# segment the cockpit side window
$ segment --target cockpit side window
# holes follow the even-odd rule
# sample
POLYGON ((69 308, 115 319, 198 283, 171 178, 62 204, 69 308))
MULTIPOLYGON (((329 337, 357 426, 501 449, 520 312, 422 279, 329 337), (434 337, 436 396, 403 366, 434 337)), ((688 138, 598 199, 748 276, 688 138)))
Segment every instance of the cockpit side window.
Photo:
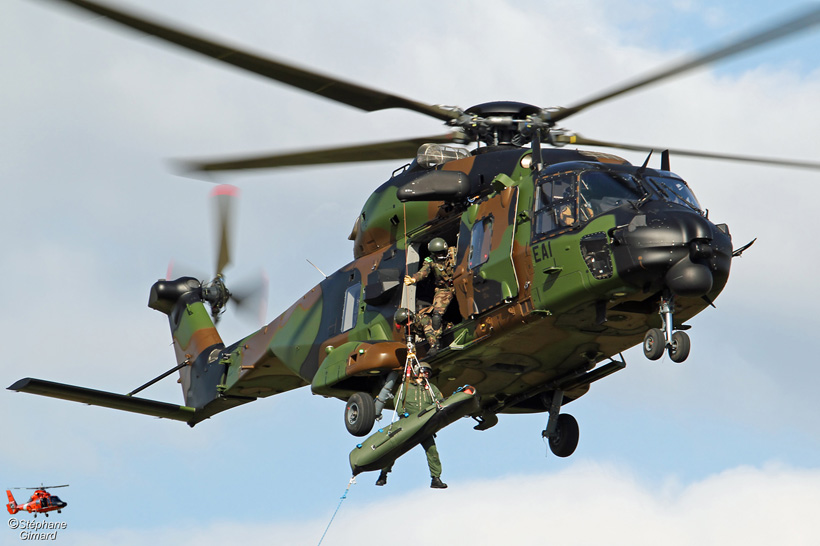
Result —
POLYGON ((534 229, 536 234, 544 234, 571 227, 588 221, 599 215, 630 202, 637 202, 646 194, 637 179, 632 174, 592 170, 578 172, 568 172, 545 177, 538 181, 535 206, 534 229))
POLYGON ((536 198, 535 209, 535 230, 539 235, 574 225, 578 217, 577 177, 575 173, 569 172, 543 178, 539 182, 536 198))

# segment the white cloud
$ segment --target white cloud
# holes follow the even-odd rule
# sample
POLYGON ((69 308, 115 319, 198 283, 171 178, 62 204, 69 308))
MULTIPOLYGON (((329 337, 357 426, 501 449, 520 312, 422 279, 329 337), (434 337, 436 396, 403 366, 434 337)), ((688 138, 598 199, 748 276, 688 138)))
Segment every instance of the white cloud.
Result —
MULTIPOLYGON (((772 464, 759 468, 741 466, 683 485, 671 478, 656 484, 639 478, 637 469, 582 461, 558 473, 510 476, 501 479, 455 484, 445 491, 420 489, 398 497, 389 495, 389 485, 380 492, 388 496, 385 502, 360 503, 360 488, 371 488, 371 473, 360 477, 341 506, 322 544, 329 546, 372 540, 397 545, 428 543, 473 544, 477 546, 502 544, 623 545, 634 546, 662 544, 672 546, 742 544, 768 546, 772 544, 807 545, 820 542, 820 529, 816 524, 816 508, 820 503, 820 469, 798 469, 772 464)), ((328 524, 336 498, 316 499, 316 507, 327 506, 324 516, 285 523, 243 522, 241 516, 203 525, 189 525, 182 513, 179 527, 122 529, 101 534, 67 530, 63 543, 92 546, 115 543, 125 546, 146 544, 183 546, 188 545, 208 546, 228 543, 254 545, 281 544, 316 544, 328 524)), ((287 491, 266 491, 265 500, 287 497, 287 491)), ((230 504, 241 514, 241 502, 230 504)))

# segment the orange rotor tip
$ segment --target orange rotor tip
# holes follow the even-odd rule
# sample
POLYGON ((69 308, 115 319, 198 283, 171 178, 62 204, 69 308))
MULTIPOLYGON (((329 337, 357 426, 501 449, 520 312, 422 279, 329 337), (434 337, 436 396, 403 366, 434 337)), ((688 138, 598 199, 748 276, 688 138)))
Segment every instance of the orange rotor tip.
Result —
POLYGON ((228 184, 222 184, 215 187, 211 192, 211 196, 227 195, 232 197, 236 197, 239 193, 239 188, 235 186, 228 184))

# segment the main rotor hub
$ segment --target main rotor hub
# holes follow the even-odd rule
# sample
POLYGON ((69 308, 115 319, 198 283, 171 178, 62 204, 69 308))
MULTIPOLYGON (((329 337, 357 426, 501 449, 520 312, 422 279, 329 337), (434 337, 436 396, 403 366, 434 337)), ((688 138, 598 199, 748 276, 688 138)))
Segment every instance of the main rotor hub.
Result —
POLYGON ((546 110, 530 104, 513 101, 493 101, 472 106, 457 118, 453 120, 448 124, 461 127, 471 141, 483 142, 488 145, 511 145, 522 146, 528 143, 536 132, 540 133, 541 140, 546 140, 549 132, 548 114, 546 110))

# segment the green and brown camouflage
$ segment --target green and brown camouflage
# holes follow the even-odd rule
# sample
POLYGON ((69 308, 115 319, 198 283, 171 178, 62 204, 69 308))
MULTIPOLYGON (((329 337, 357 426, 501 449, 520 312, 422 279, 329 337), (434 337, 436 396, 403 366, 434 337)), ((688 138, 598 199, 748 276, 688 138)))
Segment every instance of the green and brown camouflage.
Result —
POLYGON ((543 228, 545 214, 537 193, 546 185, 568 180, 577 187, 598 176, 635 179, 675 175, 646 168, 638 175, 637 168, 614 156, 567 150, 543 150, 544 169, 537 173, 532 167, 531 150, 509 146, 480 149, 475 155, 425 170, 414 161, 376 190, 363 207, 353 231, 354 261, 330 275, 264 328, 229 346, 223 344, 207 311, 197 280, 159 281, 152 289, 151 306, 169 316, 180 373, 186 407, 196 410, 178 415, 191 425, 232 406, 309 385, 315 394, 344 399, 359 391, 376 396, 390 371, 403 368, 407 356, 406 331, 392 318, 399 307, 415 311, 431 303, 435 288, 429 281, 405 287, 401 279, 419 272, 429 240, 441 236, 455 251, 454 300, 446 312, 441 352, 433 359, 434 381, 444 394, 470 383, 481 393, 481 413, 548 411, 547 393, 562 389, 565 403, 586 393, 591 382, 623 367, 602 363, 640 342, 648 328, 659 326, 658 302, 664 286, 664 273, 690 254, 697 240, 710 244, 707 258, 713 280, 707 293, 675 297, 675 327, 680 327, 717 297, 727 280, 732 250, 727 228, 712 225, 703 214, 659 191, 635 185, 633 200, 600 196, 612 206, 568 225, 543 228), (469 197, 458 200, 401 201, 401 189, 436 172, 461 173, 469 185, 469 197), (691 240, 653 240, 655 220, 693 232, 691 240))
MULTIPOLYGON (((475 156, 445 164, 442 169, 464 168, 477 190, 473 202, 461 207, 445 202, 400 202, 395 191, 418 173, 412 166, 383 185, 365 204, 355 236, 355 261, 328 277, 268 326, 225 351, 226 374, 219 390, 221 397, 263 397, 310 384, 314 393, 343 399, 360 390, 376 395, 387 372, 403 367, 406 354, 403 331, 392 322, 397 307, 411 307, 424 297, 422 290, 411 304, 400 280, 419 266, 420 255, 434 236, 442 237, 458 250, 455 274, 456 309, 447 314, 452 327, 444 334, 445 355, 435 358, 436 382, 445 393, 468 383, 478 387, 484 409, 495 411, 546 411, 542 396, 557 379, 573 377, 640 342, 647 328, 659 326, 655 291, 628 283, 618 276, 615 231, 633 212, 614 210, 550 234, 533 233, 536 182, 546 176, 602 170, 597 165, 630 167, 623 159, 561 150, 562 168, 536 176, 529 167, 529 150, 513 149, 475 156), (602 247, 610 268, 604 273, 590 268, 591 243, 602 247)), ((709 305, 703 297, 677 298, 676 318, 680 325, 709 305)), ((589 387, 583 382, 565 395, 569 401, 583 394, 589 387)), ((717 296, 726 280, 725 274, 707 296, 710 301, 717 296)), ((731 255, 731 246, 722 245, 723 256, 731 255)))

